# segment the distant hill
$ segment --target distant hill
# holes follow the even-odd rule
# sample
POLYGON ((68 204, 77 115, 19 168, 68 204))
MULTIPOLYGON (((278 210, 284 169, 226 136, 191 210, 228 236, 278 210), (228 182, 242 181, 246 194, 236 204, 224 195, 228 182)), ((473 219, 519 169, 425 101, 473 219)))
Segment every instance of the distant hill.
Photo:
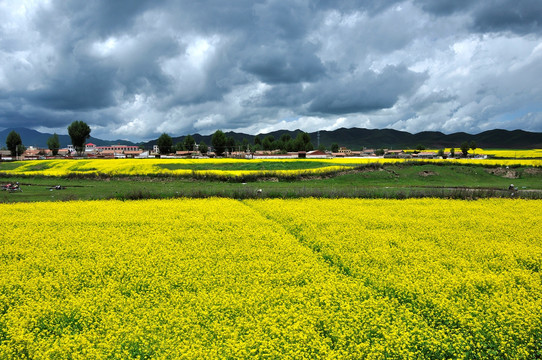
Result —
MULTIPOLYGON (((526 149, 542 148, 542 133, 529 132, 521 130, 510 131, 506 130, 491 130, 476 134, 470 134, 463 132, 448 134, 427 131, 414 134, 402 131, 387 129, 342 128, 331 131, 320 131, 320 143, 330 149, 332 143, 336 143, 340 146, 344 146, 353 150, 358 150, 363 147, 370 148, 414 149, 419 145, 434 149, 454 146, 458 148, 463 141, 475 141, 480 148, 493 148, 526 149)), ((25 146, 30 146, 46 148, 48 139, 52 134, 39 132, 34 129, 22 128, 12 128, 0 131, 0 147, 5 145, 6 138, 10 131, 14 130, 19 133, 25 146)), ((104 140, 92 137, 88 141, 100 146, 115 144, 130 145, 137 144, 126 140, 104 140)), ((271 135, 276 139, 280 138, 283 134, 288 134, 294 139, 301 130, 280 130, 274 132, 258 134, 262 141, 266 136, 271 135)), ((241 143, 245 138, 250 144, 254 142, 255 135, 232 132, 225 133, 241 143)), ((197 143, 203 141, 210 146, 212 135, 206 135, 194 134, 193 136, 197 143)), ((59 135, 61 147, 65 147, 72 142, 68 135, 59 135)), ((318 144, 318 137, 317 132, 310 132, 310 136, 315 149, 318 144)), ((156 144, 157 139, 140 144, 147 148, 151 148, 156 144)), ((174 144, 183 141, 185 136, 172 137, 174 144)))
MULTIPOLYGON (((363 148, 415 149, 418 145, 422 145, 429 149, 437 149, 454 146, 458 148, 463 141, 475 141, 480 148, 493 148, 526 149, 542 148, 542 133, 529 132, 521 130, 510 131, 506 130, 491 130, 476 134, 470 134, 463 132, 448 134, 427 131, 414 134, 407 132, 390 129, 341 128, 333 131, 320 131, 320 143, 330 149, 332 142, 354 150, 363 148)), ((286 130, 273 131, 275 132, 258 134, 262 141, 265 136, 272 135, 276 140, 284 134, 288 134, 294 139, 301 130, 290 131, 286 130)), ((225 134, 240 142, 245 139, 252 144, 256 136, 242 133, 229 132, 225 134)), ((194 134, 193 136, 197 143, 204 141, 207 145, 211 144, 211 135, 194 134)), ((317 147, 318 139, 317 131, 309 134, 315 148, 317 147)), ((157 139, 141 144, 149 149, 156 144, 157 139)), ((185 136, 173 137, 173 143, 182 142, 185 136)))
MULTIPOLYGON (((47 140, 54 134, 46 133, 42 133, 35 130, 21 127, 22 128, 11 128, 0 131, 0 147, 6 145, 6 139, 8 134, 13 130, 19 134, 23 143, 26 147, 32 146, 40 148, 47 148, 47 140)), ((132 145, 136 145, 132 142, 123 140, 108 141, 110 140, 103 140, 92 137, 90 137, 86 143, 93 143, 99 146, 112 145, 110 144, 132 145)), ((67 135, 59 135, 60 144, 63 148, 72 143, 70 137, 67 135)))

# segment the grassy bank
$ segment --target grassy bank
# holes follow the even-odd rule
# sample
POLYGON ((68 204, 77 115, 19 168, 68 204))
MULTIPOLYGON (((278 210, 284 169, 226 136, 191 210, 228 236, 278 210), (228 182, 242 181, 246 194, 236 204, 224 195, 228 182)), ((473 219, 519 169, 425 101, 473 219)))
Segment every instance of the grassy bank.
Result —
POLYGON ((286 198, 305 197, 329 197, 395 198, 418 197, 439 197, 462 198, 493 197, 517 197, 540 198, 542 187, 542 169, 529 167, 505 168, 495 168, 478 166, 422 164, 387 164, 389 165, 367 166, 327 175, 290 179, 269 178, 250 182, 216 181, 160 176, 77 178, 32 176, 9 176, 1 178, 2 184, 20 182, 22 192, 13 192, 1 191, 0 202, 90 200, 116 198, 123 199, 190 197, 206 197, 217 196, 237 198, 270 197, 286 198), (509 184, 513 184, 520 191, 508 191, 509 184), (62 190, 56 190, 55 186, 60 186, 62 190))

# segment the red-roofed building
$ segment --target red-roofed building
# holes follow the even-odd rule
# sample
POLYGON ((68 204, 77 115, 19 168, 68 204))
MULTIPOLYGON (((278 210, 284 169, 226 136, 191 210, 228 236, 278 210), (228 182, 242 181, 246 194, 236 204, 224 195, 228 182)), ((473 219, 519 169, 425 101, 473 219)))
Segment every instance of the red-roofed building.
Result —
POLYGON ((138 151, 139 147, 136 145, 109 145, 105 146, 99 146, 95 147, 97 152, 109 151, 113 151, 116 153, 123 153, 126 151, 138 151))
POLYGON ((89 143, 85 145, 85 152, 95 152, 96 148, 96 145, 92 143, 89 143))

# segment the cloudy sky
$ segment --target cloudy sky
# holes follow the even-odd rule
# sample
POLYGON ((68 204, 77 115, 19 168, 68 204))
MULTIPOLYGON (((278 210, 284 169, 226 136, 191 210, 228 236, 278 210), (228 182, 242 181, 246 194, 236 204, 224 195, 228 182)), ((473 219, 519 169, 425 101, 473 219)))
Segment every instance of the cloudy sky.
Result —
POLYGON ((450 133, 460 131, 475 133, 494 128, 519 129, 542 132, 542 0, 366 0, 261 0, 204 0, 198 1, 144 0, 0 0, 0 128, 23 126, 46 132, 67 133, 66 128, 73 120, 83 120, 91 126, 93 136, 109 139, 148 140, 164 132, 177 136, 196 133, 209 134, 217 129, 240 131, 253 134, 281 129, 328 130, 344 127, 390 128, 412 132, 434 130, 450 133))

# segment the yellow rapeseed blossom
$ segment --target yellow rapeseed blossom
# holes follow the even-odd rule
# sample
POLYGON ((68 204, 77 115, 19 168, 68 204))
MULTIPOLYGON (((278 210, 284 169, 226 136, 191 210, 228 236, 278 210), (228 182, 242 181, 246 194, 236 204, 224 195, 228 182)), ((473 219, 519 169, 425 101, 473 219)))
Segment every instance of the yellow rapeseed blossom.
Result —
POLYGON ((195 176, 236 177, 247 176, 272 177, 276 176, 285 177, 293 177, 303 175, 321 175, 350 169, 354 166, 365 165, 375 163, 381 164, 396 163, 445 163, 470 164, 494 166, 542 166, 542 160, 530 159, 425 159, 359 158, 351 158, 315 159, 175 159, 99 159, 77 160, 38 160, 17 162, 6 164, 0 164, 0 173, 11 175, 32 175, 55 176, 83 175, 130 176, 195 176), (306 167, 299 169, 277 170, 232 170, 220 169, 224 166, 241 166, 249 164, 264 164, 267 163, 293 163, 306 167), (197 168, 208 165, 211 169, 203 170, 197 168))
POLYGON ((431 199, 389 200, 333 199, 261 200, 211 199, 116 201, 0 204, 0 359, 176 359, 233 358, 332 359, 539 358, 542 354, 542 285, 540 274, 542 263, 542 201, 501 199, 470 201, 431 199))

